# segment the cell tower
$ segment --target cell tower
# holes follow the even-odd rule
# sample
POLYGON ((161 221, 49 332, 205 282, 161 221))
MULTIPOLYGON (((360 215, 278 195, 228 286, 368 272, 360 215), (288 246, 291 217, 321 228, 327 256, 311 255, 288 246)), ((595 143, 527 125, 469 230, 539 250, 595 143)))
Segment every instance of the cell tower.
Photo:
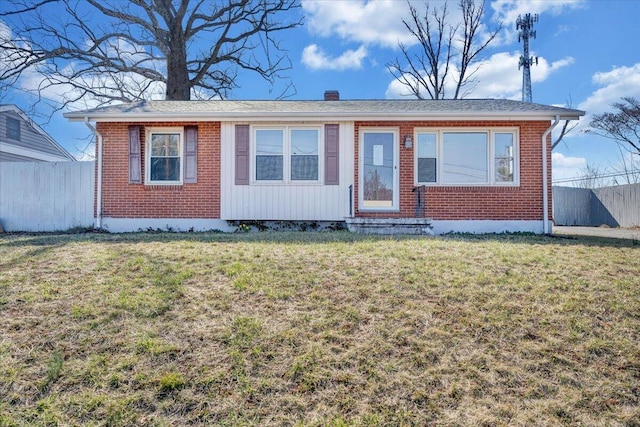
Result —
POLYGON ((536 38, 536 31, 533 30, 533 25, 538 22, 538 14, 532 15, 528 13, 523 18, 519 15, 516 22, 516 29, 519 30, 518 37, 518 42, 523 41, 523 54, 520 58, 519 63, 519 69, 523 66, 522 95, 522 101, 531 103, 532 101, 531 79, 530 72, 530 66, 534 64, 538 65, 538 58, 529 55, 529 38, 536 38))

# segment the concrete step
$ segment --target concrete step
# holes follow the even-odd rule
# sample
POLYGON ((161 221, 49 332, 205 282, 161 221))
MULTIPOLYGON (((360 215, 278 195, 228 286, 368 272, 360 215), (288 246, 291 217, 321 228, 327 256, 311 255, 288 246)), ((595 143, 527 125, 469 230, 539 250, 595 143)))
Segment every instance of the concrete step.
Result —
POLYGON ((433 221, 429 218, 347 218, 345 220, 348 230, 355 233, 362 234, 393 235, 433 235, 431 223, 433 221))

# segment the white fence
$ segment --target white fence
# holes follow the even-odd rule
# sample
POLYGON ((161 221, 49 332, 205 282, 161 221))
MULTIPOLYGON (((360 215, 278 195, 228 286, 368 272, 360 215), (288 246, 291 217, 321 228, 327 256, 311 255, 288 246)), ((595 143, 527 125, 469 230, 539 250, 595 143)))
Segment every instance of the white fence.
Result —
POLYGON ((93 227, 93 208, 95 177, 94 170, 95 162, 58 162, 54 163, 36 162, 2 162, 0 166, 0 221, 5 231, 60 231, 78 227, 93 227))

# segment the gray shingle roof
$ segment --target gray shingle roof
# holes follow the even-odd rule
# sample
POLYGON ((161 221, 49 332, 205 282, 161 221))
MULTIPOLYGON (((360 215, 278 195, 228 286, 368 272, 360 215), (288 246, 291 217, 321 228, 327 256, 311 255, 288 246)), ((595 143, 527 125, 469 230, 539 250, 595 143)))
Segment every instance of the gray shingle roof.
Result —
POLYGON ((552 106, 504 99, 463 99, 461 100, 393 100, 287 101, 216 100, 210 101, 148 101, 104 107, 95 109, 66 113, 65 117, 73 121, 87 119, 91 121, 131 121, 181 119, 214 120, 250 120, 256 118, 266 119, 323 118, 364 120, 369 119, 378 120, 391 118, 396 119, 478 118, 525 119, 551 119, 558 115, 562 119, 577 119, 585 114, 583 111, 552 106))

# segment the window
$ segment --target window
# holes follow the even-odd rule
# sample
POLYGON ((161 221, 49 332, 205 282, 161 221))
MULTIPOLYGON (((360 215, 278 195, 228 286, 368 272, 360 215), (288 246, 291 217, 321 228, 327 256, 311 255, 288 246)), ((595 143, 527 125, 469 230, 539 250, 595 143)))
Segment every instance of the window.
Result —
POLYGON ((294 129, 291 132, 291 181, 318 181, 318 164, 319 160, 318 151, 318 130, 294 129))
POLYGON ((318 182, 320 178, 320 171, 321 133, 319 128, 283 127, 277 128, 254 128, 255 154, 255 181, 288 183, 297 182, 318 182))
POLYGON ((20 120, 8 117, 6 119, 6 137, 13 140, 20 141, 21 136, 21 132, 20 120))
POLYGON ((488 149, 487 145, 488 133, 478 133, 444 132, 442 136, 443 153, 442 156, 443 168, 442 179, 444 183, 486 183, 488 179, 487 154, 488 149))
POLYGON ((180 128, 158 128, 156 129, 147 129, 147 137, 146 182, 153 184, 181 184, 182 170, 183 130, 180 128))
POLYGON ((417 167, 418 173, 418 182, 422 183, 433 182, 437 182, 437 150, 436 133, 419 133, 417 139, 418 163, 417 167))
POLYGON ((514 182, 514 133, 496 133, 494 137, 494 148, 495 170, 495 182, 514 182))
POLYGON ((417 130, 416 135, 417 146, 415 166, 417 184, 464 185, 516 185, 518 180, 517 173, 517 130, 513 129, 503 130, 482 129, 474 130, 417 130))
POLYGON ((284 134, 283 130, 267 129, 256 130, 256 180, 263 181, 283 181, 284 152, 284 134))

